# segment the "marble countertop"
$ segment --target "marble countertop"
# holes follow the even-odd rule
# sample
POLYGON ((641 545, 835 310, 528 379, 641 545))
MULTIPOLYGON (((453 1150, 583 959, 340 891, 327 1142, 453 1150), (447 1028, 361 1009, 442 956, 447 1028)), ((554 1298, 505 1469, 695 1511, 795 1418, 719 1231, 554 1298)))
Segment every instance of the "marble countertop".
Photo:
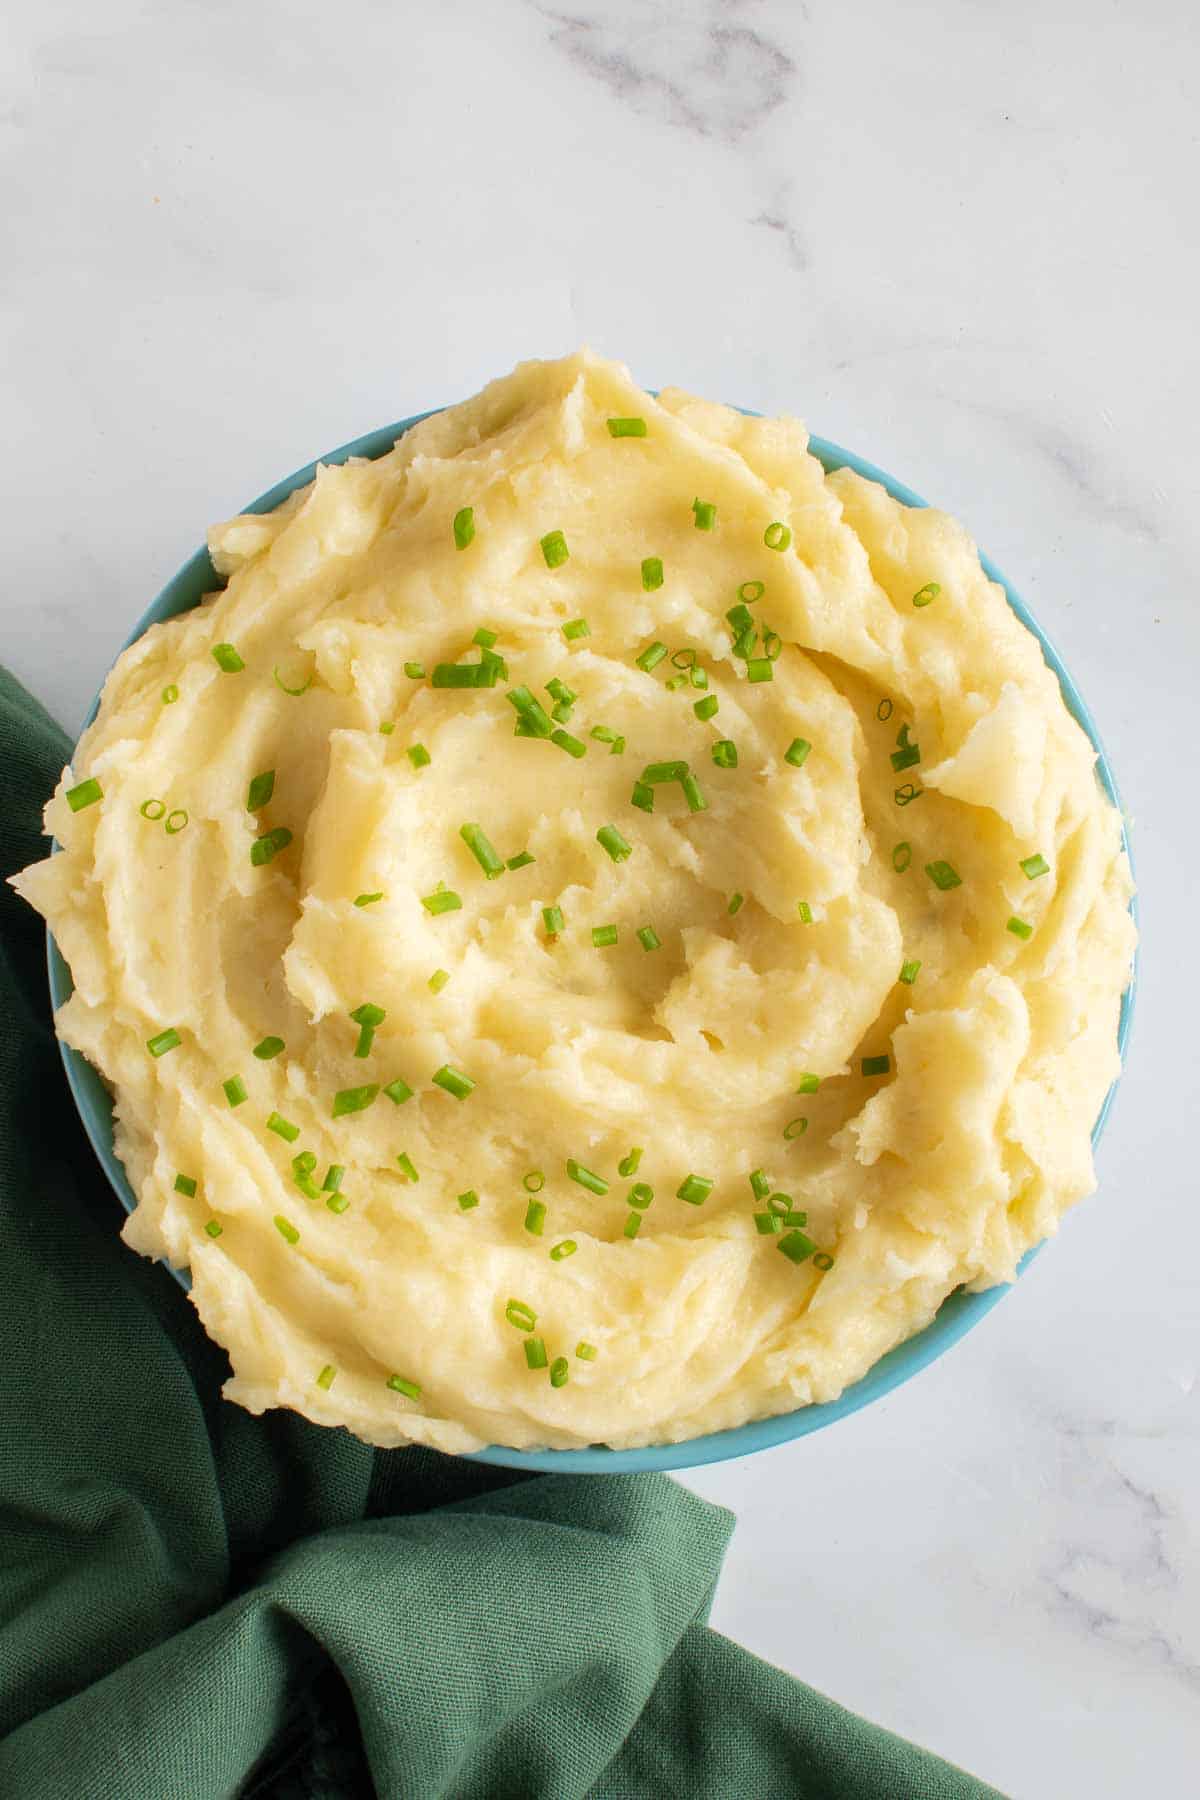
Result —
POLYGON ((1198 562, 1196 116, 1200 36, 1180 0, 885 4, 771 0, 446 0, 418 9, 359 0, 145 5, 142 0, 17 0, 0 82, 0 179, 9 251, 0 289, 7 382, 0 654, 73 729, 132 620, 215 520, 312 455, 370 427, 465 394, 518 359, 590 343, 629 362, 639 378, 803 416, 819 433, 860 450, 966 520, 1057 641, 1101 723, 1133 823, 1146 950, 1129 1068, 1098 1160, 1100 1189, 977 1332, 915 1382, 828 1432, 687 1478, 740 1516, 713 1623, 845 1703, 965 1764, 1019 1800, 1193 1793, 1200 1745, 1200 1190, 1184 1131, 1197 1057, 1176 1000, 1196 1002, 1198 562))

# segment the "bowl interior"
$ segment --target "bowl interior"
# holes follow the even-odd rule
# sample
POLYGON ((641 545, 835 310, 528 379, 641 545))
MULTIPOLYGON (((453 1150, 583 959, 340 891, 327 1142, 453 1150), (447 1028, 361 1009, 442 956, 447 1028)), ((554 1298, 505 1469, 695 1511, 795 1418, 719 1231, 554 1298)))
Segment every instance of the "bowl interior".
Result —
MULTIPOLYGON (((670 1471, 741 1456, 811 1433, 853 1413, 896 1388, 950 1349, 1006 1295, 1007 1284, 976 1293, 959 1290, 948 1296, 930 1325, 886 1355, 838 1399, 678 1443, 626 1451, 597 1446, 576 1450, 523 1451, 495 1445, 474 1454, 474 1460, 510 1467, 566 1473, 670 1471)), ((112 1095, 92 1064, 60 1040, 68 1081, 91 1145, 127 1214, 137 1203, 113 1146, 112 1095)), ((1055 648, 1009 582, 986 556, 980 555, 985 574, 1002 588, 1012 610, 1041 643, 1044 658, 1057 677, 1066 705, 1096 748, 1098 780, 1122 816, 1123 843, 1129 855, 1127 830, 1115 779, 1093 718, 1055 648)), ((123 648, 136 641, 149 626, 189 610, 222 584, 204 548, 186 562, 140 618, 123 648)), ((827 440, 812 436, 809 447, 827 471, 847 466, 909 506, 924 507, 928 502, 873 464, 827 440)), ((390 450, 399 435, 430 414, 423 413, 364 435, 318 459, 323 463, 341 463, 352 457, 375 459, 390 450)), ((248 512, 268 512, 315 477, 315 461, 289 476, 244 508, 248 512)), ((49 984, 53 1005, 57 1009, 72 993, 71 972, 48 933, 49 984)), ((1119 1010, 1118 1046, 1123 1061, 1132 1023, 1136 978, 1136 961, 1119 1010)), ((1093 1146, 1098 1143, 1117 1089, 1113 1082, 1092 1129, 1093 1146)), ((170 1271, 183 1286, 190 1286, 187 1271, 170 1271)), ((1043 1246, 1037 1246, 1021 1262, 1019 1274, 1043 1246)), ((97 694, 84 725, 94 718, 101 696, 97 694)))

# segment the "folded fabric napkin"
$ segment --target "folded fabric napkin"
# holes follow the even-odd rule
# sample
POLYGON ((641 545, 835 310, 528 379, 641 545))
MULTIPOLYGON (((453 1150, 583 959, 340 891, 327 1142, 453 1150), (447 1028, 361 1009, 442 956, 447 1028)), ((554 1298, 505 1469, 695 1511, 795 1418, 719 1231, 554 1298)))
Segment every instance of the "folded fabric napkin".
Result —
MULTIPOLYGON (((715 1633, 704 1622, 733 1519, 664 1477, 525 1477, 416 1449, 382 1452, 283 1412, 257 1419, 220 1399, 227 1366, 174 1281, 121 1246, 118 1208, 76 1120, 51 1031, 41 922, 6 886, 0 895, 0 1568, 0 1793, 26 1800, 206 1800, 239 1795, 305 1800, 640 1797, 968 1800, 995 1790, 859 1719, 715 1633)), ((39 705, 0 670, 0 877, 42 854, 41 809, 68 755, 68 742, 39 705)))

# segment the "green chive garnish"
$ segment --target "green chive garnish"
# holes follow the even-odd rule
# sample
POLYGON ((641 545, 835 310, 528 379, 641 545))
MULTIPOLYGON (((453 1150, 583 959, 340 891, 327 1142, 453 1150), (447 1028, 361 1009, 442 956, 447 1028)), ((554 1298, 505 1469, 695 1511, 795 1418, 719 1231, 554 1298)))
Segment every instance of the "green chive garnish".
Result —
POLYGON ((215 1218, 211 1218, 206 1223, 204 1227, 205 1232, 210 1238, 215 1239, 222 1235, 223 1228, 220 1222, 215 1218))
POLYGON ((267 1120, 266 1128, 282 1138, 288 1142, 293 1142, 300 1136, 300 1128, 282 1117, 279 1113, 272 1111, 267 1120))
POLYGON ((379 1092, 379 1084, 368 1084, 337 1091, 333 1097, 332 1108, 332 1117, 336 1118, 360 1112, 372 1104, 379 1092))
POLYGON ((516 1328, 524 1332, 533 1331, 537 1321, 537 1316, 531 1308, 515 1299, 510 1299, 506 1305, 505 1316, 508 1322, 516 1328))
POLYGON ((649 813, 654 811, 654 797, 653 788, 641 779, 634 783, 631 795, 631 805, 649 813))
POLYGON ((284 1040, 274 1036, 267 1036, 254 1047, 252 1054, 259 1060, 270 1060, 279 1055, 285 1048, 284 1040))
POLYGON ((812 747, 809 741, 798 737, 792 741, 784 755, 784 761, 795 767, 802 767, 807 758, 812 747))
POLYGON ((253 866, 264 866, 268 864, 293 841, 293 833, 286 827, 277 827, 254 840, 250 849, 250 861, 253 866))
POLYGON ((714 1179, 689 1174, 678 1189, 676 1197, 693 1205, 700 1205, 710 1194, 714 1185, 714 1179))
POLYGON ((941 592, 940 584, 936 582, 928 582, 912 596, 912 603, 915 608, 922 608, 929 605, 941 592))
POLYGON ((642 417, 613 417, 606 420, 608 432, 612 438, 644 438, 647 434, 646 420, 642 417))
POLYGON ((486 652, 477 663, 442 663, 435 665, 431 681, 433 688, 463 690, 494 686, 498 671, 496 665, 500 659, 486 660, 486 652))
POLYGON ((796 1090, 797 1094, 808 1094, 818 1092, 820 1085, 820 1078, 817 1074, 810 1072, 805 1072, 800 1075, 796 1090))
POLYGON ((281 1215, 275 1215, 273 1221, 280 1234, 289 1244, 294 1245, 299 1242, 300 1232, 287 1218, 281 1215))
POLYGON ((415 1400, 421 1398, 422 1392, 421 1384, 393 1373, 388 1379, 386 1385, 389 1390, 397 1392, 410 1399, 415 1400))
POLYGON ((640 1147, 633 1147, 627 1155, 618 1162, 618 1172, 624 1177, 631 1177, 637 1172, 644 1150, 640 1147))
POLYGON ((403 1151, 396 1156, 396 1161, 406 1180, 415 1183, 419 1182, 420 1177, 408 1153, 403 1151))
POLYGON ((406 677, 416 680, 424 679, 426 674, 425 666, 420 661, 406 661, 403 666, 406 677))
POLYGON ((717 507, 714 503, 702 501, 698 498, 693 501, 692 506, 695 529, 710 531, 715 527, 717 507))
POLYGON ((776 551, 784 551, 790 543, 792 534, 789 528, 781 522, 776 521, 769 524, 764 531, 764 544, 770 549, 776 551))
POLYGON ((406 753, 414 770, 430 765, 431 760, 430 754, 423 744, 419 743, 409 747, 406 753))
POLYGON ((468 1190, 457 1195, 457 1204, 462 1212, 474 1209, 479 1203, 478 1193, 474 1190, 468 1190))
POLYGON ((176 809, 167 815, 164 828, 168 834, 173 835, 185 828, 189 821, 189 813, 184 809, 176 809))
POLYGON ((777 1249, 796 1265, 800 1264, 814 1253, 817 1245, 802 1232, 794 1229, 779 1239, 777 1249))
POLYGON ((174 1182, 174 1190, 183 1194, 188 1197, 194 1197, 197 1191, 197 1180, 182 1173, 177 1173, 174 1182))
POLYGON ((733 769, 738 767, 738 754, 736 746, 731 740, 726 739, 715 741, 711 747, 712 761, 716 766, 727 769, 733 769))
POLYGON ((895 871, 901 873, 905 872, 912 862, 912 848, 910 842, 904 841, 894 846, 892 853, 892 864, 895 871))
POLYGON ((1020 861, 1019 865, 1027 878, 1031 880, 1039 877, 1048 872, 1050 865, 1040 852, 1020 861))
POLYGON ((314 675, 312 672, 301 686, 288 686, 280 676, 278 665, 274 665, 273 670, 273 678, 277 686, 286 694, 291 697, 300 697, 313 685, 314 675))
POLYGON ((763 648, 765 656, 771 661, 777 660, 781 653, 782 647, 782 640, 779 634, 768 628, 764 633, 763 640, 763 648))
POLYGON ((614 924, 607 924, 599 927, 593 927, 591 933, 593 946, 598 948, 615 946, 618 941, 618 927, 614 924))
POLYGON ((528 850, 519 853, 507 859, 506 866, 509 871, 515 871, 533 864, 536 860, 528 850))
POLYGON ((668 650, 666 645, 660 641, 655 640, 643 650, 635 660, 637 666, 645 672, 651 672, 668 656, 668 650))
POLYGON ((388 720, 380 722, 379 731, 381 735, 393 735, 395 728, 395 721, 388 720))
POLYGON ((574 1159, 568 1159, 566 1163, 566 1172, 568 1177, 593 1193, 601 1196, 606 1195, 609 1190, 609 1182, 574 1159))
POLYGON ((161 699, 163 704, 167 705, 175 703, 179 697, 179 689, 177 685, 172 683, 162 689, 161 699))
POLYGON ((518 685, 507 691, 506 698, 518 713, 520 721, 528 727, 528 735, 546 738, 551 736, 553 728, 551 721, 541 704, 526 686, 518 685))
POLYGON ((755 1199, 765 1199, 771 1190, 771 1180, 761 1168, 750 1173, 749 1180, 755 1199))
POLYGON ((937 860, 925 866, 926 873, 937 888, 942 891, 948 891, 962 884, 961 878, 952 866, 947 861, 937 860))
POLYGON ((562 565, 569 557, 569 551, 563 532, 559 530, 553 530, 542 537, 539 541, 546 566, 550 569, 554 569, 562 565))
POLYGON ((797 908, 800 922, 804 924, 810 924, 814 921, 810 903, 803 900, 797 903, 797 908))
POLYGON ((890 1071, 890 1056, 886 1054, 862 1058, 861 1070, 863 1077, 871 1077, 886 1074, 890 1071))
POLYGON ((103 799, 103 791, 99 782, 93 778, 88 778, 66 791, 65 797, 72 812, 77 812, 103 799))
POLYGON ((544 1342, 540 1337, 531 1336, 525 1339, 523 1347, 527 1367, 531 1370, 537 1370, 547 1367, 548 1358, 544 1342))
POLYGON ((577 1359, 587 1361, 594 1360, 598 1353, 596 1347, 586 1341, 582 1340, 576 1345, 575 1354, 577 1359))
POLYGON ((233 673, 242 671, 245 667, 244 661, 231 643, 220 643, 212 647, 212 655, 223 672, 233 673))
POLYGON ((356 907, 361 909, 376 903, 384 898, 383 890, 365 893, 356 896, 353 903, 356 907))
POLYGON ((470 1095, 476 1085, 475 1081, 464 1073, 447 1064, 438 1069, 432 1077, 433 1082, 453 1097, 461 1101, 470 1095))
POLYGON ((157 822, 163 818, 167 810, 164 802, 160 799, 152 797, 146 799, 139 808, 140 815, 152 822, 157 822))
POLYGON ((561 628, 565 639, 571 642, 590 636, 590 627, 586 618, 580 618, 563 624, 561 628))
POLYGON ((689 772, 683 776, 680 784, 690 812, 695 813, 707 809, 707 803, 694 776, 689 772))
POLYGON ((345 1169, 343 1165, 330 1164, 321 1187, 323 1192, 335 1193, 340 1189, 345 1173, 345 1169))
POLYGON ((541 1191, 545 1185, 545 1174, 540 1170, 530 1170, 522 1177, 522 1185, 528 1193, 535 1194, 541 1191))
POLYGON ((543 1234, 547 1208, 544 1202, 536 1199, 530 1199, 528 1203, 524 1223, 524 1229, 531 1234, 539 1236, 543 1234))
POLYGON ((174 1027, 168 1028, 146 1040, 146 1047, 153 1058, 158 1058, 180 1045, 182 1040, 178 1031, 174 1027))
POLYGON ((468 506, 458 510, 454 516, 452 523, 453 538, 457 549, 461 551, 468 547, 475 537, 474 511, 472 507, 468 506))
POLYGON ((246 811, 254 812, 267 805, 273 796, 276 770, 270 769, 254 776, 249 783, 246 805, 246 811))
POLYGON ((727 611, 726 618, 734 634, 735 638, 739 638, 745 631, 754 627, 754 618, 745 604, 739 603, 727 611))
POLYGON ((783 1138, 790 1142, 804 1135, 808 1128, 808 1118, 800 1115, 788 1122, 783 1131, 783 1138))
POLYGON ((643 1182, 634 1184, 628 1193, 627 1200, 630 1207, 636 1210, 644 1210, 651 1204, 654 1197, 654 1189, 647 1184, 643 1182))
POLYGON ((382 1087, 381 1092, 396 1105, 402 1104, 412 1097, 413 1091, 409 1085, 401 1077, 382 1087))
POLYGON ((234 1108, 243 1103, 247 1098, 247 1091, 241 1076, 234 1076, 225 1080, 222 1084, 224 1094, 230 1107, 234 1108))
POLYGON ((552 1260, 561 1261, 576 1253, 578 1246, 576 1240, 566 1239, 552 1247, 549 1253, 552 1260))
POLYGON ((735 892, 730 898, 727 910, 730 916, 736 915, 744 904, 745 896, 740 892, 735 892))
POLYGON ((773 680, 773 662, 769 657, 747 659, 746 672, 748 681, 754 684, 773 680))
POLYGON ((480 825, 476 823, 464 823, 459 830, 460 835, 489 881, 503 874, 505 867, 504 861, 497 853, 480 825))
POLYGON ((900 983, 911 986, 915 981, 922 965, 920 960, 910 960, 903 963, 900 971, 899 978, 900 983))
POLYGON ((637 1237, 642 1221, 642 1215, 636 1211, 629 1211, 623 1230, 624 1237, 631 1240, 637 1237))
POLYGON ((646 925, 637 930, 637 938, 644 951, 648 952, 661 948, 661 940, 652 926, 646 925))
POLYGON ((564 919, 561 909, 557 906, 549 906, 542 909, 542 917, 545 930, 548 936, 555 937, 564 930, 564 919))
POLYGON ((563 729, 557 729, 552 732, 550 741, 564 750, 575 759, 583 757, 586 751, 586 745, 563 729))
POLYGON ((694 704, 693 710, 697 718, 703 722, 712 718, 718 710, 718 699, 716 695, 711 694, 694 704))
MULTIPOLYGON (((645 591, 653 591, 662 587, 664 578, 663 564, 661 559, 656 557, 649 557, 642 560, 641 567, 642 586, 645 591)), ((663 649, 665 655, 665 645, 663 649)))
POLYGON ((432 993, 437 994, 443 989, 450 979, 450 972, 444 969, 437 969, 430 977, 427 985, 432 993))
POLYGON ((437 916, 455 910, 461 909, 462 904, 461 897, 455 892, 444 888, 421 898, 421 903, 430 915, 437 916))
POLYGON ((757 1232, 761 1235, 781 1234, 783 1230, 783 1220, 779 1215, 772 1211, 754 1213, 753 1217, 757 1232))
POLYGON ((596 834, 597 840, 612 860, 617 864, 626 860, 632 855, 632 847, 614 825, 609 824, 600 828, 596 834))
POLYGON ((792 1196, 782 1192, 776 1192, 771 1194, 768 1200, 768 1209, 777 1216, 784 1216, 790 1214, 793 1204, 792 1196))
POLYGON ((1032 936, 1034 927, 1029 923, 1014 915, 1008 919, 1006 929, 1015 936, 1022 940, 1026 940, 1032 936))

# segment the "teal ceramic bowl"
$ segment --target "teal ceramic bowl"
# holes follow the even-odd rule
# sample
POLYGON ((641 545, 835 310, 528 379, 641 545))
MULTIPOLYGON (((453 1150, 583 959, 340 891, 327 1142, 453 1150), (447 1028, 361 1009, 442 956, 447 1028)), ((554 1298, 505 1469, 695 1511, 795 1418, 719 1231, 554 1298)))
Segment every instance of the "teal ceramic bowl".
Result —
MULTIPOLYGON (((613 1450, 600 1446, 568 1451, 522 1451, 496 1445, 476 1453, 474 1460, 507 1467, 563 1473, 617 1473, 678 1470, 743 1456, 810 1434, 852 1414, 904 1383, 946 1352, 989 1313, 1010 1289, 1002 1284, 977 1294, 959 1290, 947 1297, 931 1324, 884 1357, 836 1401, 815 1405, 679 1443, 629 1450, 613 1450)), ((97 1071, 80 1054, 59 1041, 68 1081, 89 1140, 123 1208, 131 1213, 136 1203, 123 1167, 113 1151, 112 1097, 97 1071)), ((1040 642, 1046 662, 1056 674, 1067 707, 1096 747, 1099 779, 1118 811, 1122 810, 1115 779, 1092 716, 1053 645, 1002 573, 983 555, 981 562, 988 577, 1002 587, 1013 611, 1040 642)), ((123 649, 137 640, 149 626, 191 609, 221 584, 203 548, 186 561, 141 617, 123 649)), ((927 505, 917 494, 871 463, 827 440, 813 436, 809 446, 828 472, 846 465, 913 508, 927 505)), ((323 463, 341 463, 353 456, 375 459, 390 450, 398 437, 428 412, 366 434, 320 458, 323 463)), ((314 478, 317 464, 311 462, 253 501, 244 511, 265 514, 314 478)), ((71 974, 53 939, 48 936, 49 986, 56 1010, 72 992, 71 974)), ((1123 1061, 1132 1023, 1136 978, 1136 962, 1120 1010, 1118 1041, 1123 1061)), ((1093 1146, 1099 1141, 1115 1095, 1115 1083, 1103 1102, 1092 1132, 1093 1146)), ((187 1272, 171 1271, 184 1287, 190 1286, 187 1272)), ((84 723, 90 723, 100 702, 98 694, 84 723)), ((1041 1245, 1024 1257, 1019 1272, 1026 1268, 1041 1245)))

